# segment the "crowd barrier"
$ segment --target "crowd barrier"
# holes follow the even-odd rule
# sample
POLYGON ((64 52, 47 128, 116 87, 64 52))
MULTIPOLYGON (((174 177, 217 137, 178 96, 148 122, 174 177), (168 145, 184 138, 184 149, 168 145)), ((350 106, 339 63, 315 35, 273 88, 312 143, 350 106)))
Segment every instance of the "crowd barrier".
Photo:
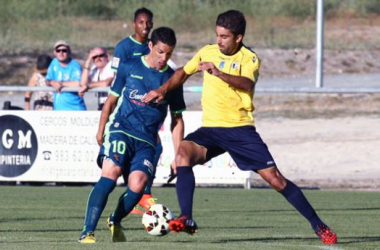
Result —
MULTIPOLYGON (((0 110, 0 182, 35 182, 96 183, 100 176, 100 170, 97 166, 96 159, 99 148, 95 139, 100 116, 100 111, 30 111, 0 110)), ((194 167, 197 185, 242 185, 249 189, 253 173, 240 171, 227 153, 213 159, 205 164, 194 167)), ((158 164, 155 182, 156 185, 165 184, 170 173, 170 165, 174 157, 174 152, 170 130, 170 116, 168 116, 159 132, 164 149, 158 164)), ((185 123, 185 135, 200 127, 202 111, 186 111, 183 115, 185 123)), ((123 182, 120 177, 119 183, 123 182)))

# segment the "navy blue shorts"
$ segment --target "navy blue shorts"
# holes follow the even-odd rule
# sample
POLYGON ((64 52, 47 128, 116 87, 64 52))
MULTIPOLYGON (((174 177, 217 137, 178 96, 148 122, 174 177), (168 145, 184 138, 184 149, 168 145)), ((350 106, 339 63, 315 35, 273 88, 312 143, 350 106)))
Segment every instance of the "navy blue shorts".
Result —
POLYGON ((256 172, 259 170, 271 167, 275 167, 276 165, 272 156, 269 151, 267 146, 256 131, 255 126, 243 126, 241 127, 226 128, 222 127, 202 127, 186 136, 184 140, 193 142, 207 149, 206 158, 206 162, 215 157, 226 152, 228 152, 240 170, 251 170, 256 172))
POLYGON ((153 165, 156 149, 151 145, 143 141, 134 138, 122 132, 112 132, 104 137, 104 140, 101 146, 97 161, 98 165, 101 169, 103 160, 106 159, 112 160, 116 165, 120 166, 123 170, 123 175, 128 174, 133 171, 139 170, 145 172, 149 178, 152 178, 154 174, 154 168, 157 167, 153 165))

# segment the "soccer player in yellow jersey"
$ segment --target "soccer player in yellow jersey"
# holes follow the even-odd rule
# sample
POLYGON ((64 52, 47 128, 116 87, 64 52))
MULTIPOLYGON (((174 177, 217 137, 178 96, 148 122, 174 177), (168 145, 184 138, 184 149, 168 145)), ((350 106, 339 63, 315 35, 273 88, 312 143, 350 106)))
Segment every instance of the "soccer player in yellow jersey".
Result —
POLYGON ((199 72, 204 72, 202 102, 203 116, 202 127, 190 134, 181 142, 176 155, 176 169, 177 177, 176 190, 181 212, 178 218, 170 222, 170 230, 178 232, 182 231, 192 234, 198 231, 197 225, 192 217, 193 197, 195 186, 195 179, 192 167, 198 164, 202 164, 227 151, 241 170, 256 172, 277 191, 281 193, 310 223, 315 232, 325 244, 336 244, 337 236, 318 216, 299 188, 281 174, 266 145, 256 131, 252 112, 254 108, 252 103, 254 91, 258 78, 260 61, 256 54, 243 44, 246 24, 245 17, 240 11, 231 10, 218 15, 216 22, 216 28, 217 44, 204 46, 183 68, 179 68, 165 84, 147 94, 143 100, 145 102, 160 102, 167 92, 183 84, 190 75, 199 72))

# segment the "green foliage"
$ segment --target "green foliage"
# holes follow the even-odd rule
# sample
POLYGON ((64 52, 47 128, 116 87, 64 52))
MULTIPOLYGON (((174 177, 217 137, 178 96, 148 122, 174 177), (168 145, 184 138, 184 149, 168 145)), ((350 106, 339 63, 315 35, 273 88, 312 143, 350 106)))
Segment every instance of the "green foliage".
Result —
MULTIPOLYGON (((19 50, 38 50, 49 47, 58 39, 65 39, 70 41, 75 47, 87 49, 93 45, 112 47, 122 38, 134 31, 131 29, 134 11, 139 8, 146 7, 153 11, 155 27, 166 26, 174 28, 178 35, 189 34, 186 39, 179 41, 179 46, 188 47, 198 47, 200 43, 209 43, 214 41, 214 28, 216 16, 221 12, 231 9, 236 9, 242 11, 248 20, 247 33, 254 37, 245 37, 246 44, 254 44, 265 47, 288 48, 309 48, 314 46, 314 29, 308 22, 315 20, 316 0, 182 0, 42 0, 0 0, 0 50, 14 51, 19 50), (304 27, 300 29, 296 22, 294 27, 284 27, 281 23, 281 18, 287 18, 299 23, 306 23, 304 27)), ((380 0, 324 0, 326 17, 344 17, 348 14, 356 16, 365 17, 369 14, 380 14, 380 0)))
MULTIPOLYGON (((246 0, 194 0, 190 1, 186 0, 88 0, 84 1, 78 0, 0 0, 0 4, 2 13, 0 17, 2 21, 7 20, 16 21, 21 20, 50 19, 65 16, 87 16, 108 19, 123 19, 127 18, 131 20, 136 9, 144 6, 151 9, 161 22, 169 23, 187 21, 191 18, 193 23, 198 23, 203 22, 209 19, 213 20, 218 13, 231 9, 236 9, 252 16, 287 16, 297 18, 305 18, 315 15, 316 0, 246 0)), ((380 5, 379 0, 325 0, 325 12, 332 12, 349 10, 360 14, 375 13, 379 13, 380 5)))

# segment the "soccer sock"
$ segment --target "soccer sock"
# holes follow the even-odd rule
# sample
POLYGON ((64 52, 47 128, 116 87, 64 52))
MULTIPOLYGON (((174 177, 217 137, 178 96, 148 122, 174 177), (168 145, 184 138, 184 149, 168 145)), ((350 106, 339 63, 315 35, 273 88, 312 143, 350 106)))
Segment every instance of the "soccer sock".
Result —
POLYGON ((315 211, 307 200, 303 193, 302 193, 301 189, 292 182, 288 180, 287 179, 287 184, 285 188, 281 191, 280 192, 287 200, 287 201, 295 207, 310 223, 315 232, 316 231, 318 230, 318 225, 324 224, 318 216, 315 211))
POLYGON ((127 187, 127 189, 125 195, 120 199, 119 200, 116 210, 114 211, 112 215, 113 217, 113 221, 116 223, 120 223, 122 219, 128 215, 137 204, 141 198, 143 194, 144 193, 138 193, 134 192, 127 187))
POLYGON ((195 188, 195 179, 192 167, 188 166, 183 166, 185 167, 177 167, 177 177, 176 188, 178 200, 181 211, 181 215, 184 215, 190 217, 188 218, 192 218, 193 196, 195 188))
POLYGON ((89 196, 86 213, 83 231, 82 230, 82 235, 88 232, 94 232, 95 228, 107 202, 109 194, 112 192, 116 185, 116 182, 108 178, 101 177, 97 184, 93 188, 89 196))

